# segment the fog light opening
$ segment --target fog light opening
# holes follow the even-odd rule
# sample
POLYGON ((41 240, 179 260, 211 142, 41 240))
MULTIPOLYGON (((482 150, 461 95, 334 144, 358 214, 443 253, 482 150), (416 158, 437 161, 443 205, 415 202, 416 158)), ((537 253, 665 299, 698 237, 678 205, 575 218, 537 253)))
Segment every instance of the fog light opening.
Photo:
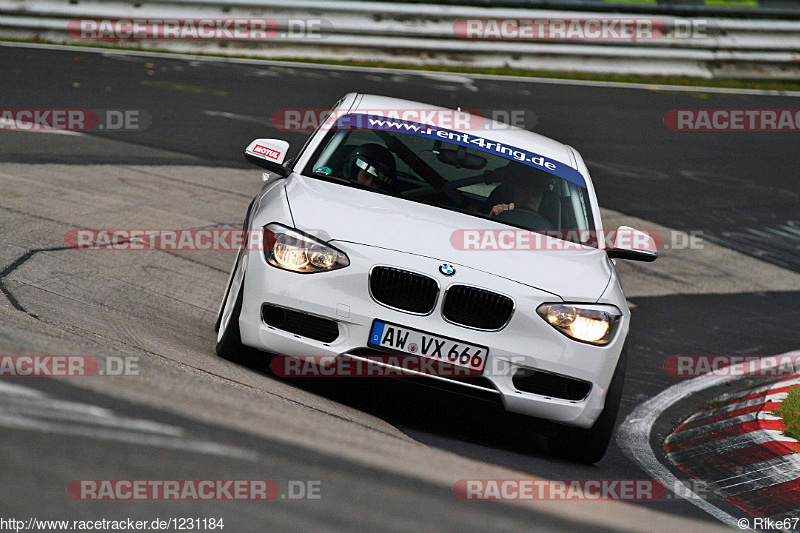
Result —
POLYGON ((286 321, 286 312, 282 309, 278 307, 274 307, 270 306, 264 308, 263 313, 264 321, 268 324, 274 327, 280 327, 284 325, 286 321))

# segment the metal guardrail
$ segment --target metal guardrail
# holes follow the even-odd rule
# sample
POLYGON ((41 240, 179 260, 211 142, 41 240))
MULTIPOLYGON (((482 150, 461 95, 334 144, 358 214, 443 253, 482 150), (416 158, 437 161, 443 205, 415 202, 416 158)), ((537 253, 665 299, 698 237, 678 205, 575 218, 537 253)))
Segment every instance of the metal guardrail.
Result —
POLYGON ((678 16, 692 16, 800 19, 800 0, 652 0, 652 2, 643 2, 639 0, 376 0, 395 3, 430 3, 442 5, 463 5, 496 8, 508 8, 549 9, 636 13, 641 14, 668 14, 678 16))
POLYGON ((743 78, 800 79, 800 21, 751 19, 658 17, 665 23, 666 33, 663 38, 645 41, 545 40, 466 40, 458 37, 453 27, 461 19, 545 19, 606 18, 616 16, 609 13, 545 10, 351 0, 293 0, 290 6, 285 0, 87 0, 0 0, 0 38, 70 44, 93 44, 71 38, 66 24, 73 19, 192 18, 269 18, 279 20, 323 20, 319 34, 259 41, 101 41, 102 45, 117 45, 144 49, 271 58, 296 58, 493 67, 504 66, 523 69, 658 75, 743 78), (688 35, 680 34, 682 27, 702 23, 703 31, 688 35))

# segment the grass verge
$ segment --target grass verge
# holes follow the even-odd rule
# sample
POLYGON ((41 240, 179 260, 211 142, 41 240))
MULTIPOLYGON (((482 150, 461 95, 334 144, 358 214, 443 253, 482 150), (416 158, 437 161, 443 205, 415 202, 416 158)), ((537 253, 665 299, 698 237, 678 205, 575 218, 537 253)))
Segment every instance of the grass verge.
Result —
POLYGON ((794 387, 789 390, 787 398, 781 403, 778 409, 772 411, 772 415, 780 416, 783 420, 785 427, 784 435, 800 441, 800 387, 794 387))

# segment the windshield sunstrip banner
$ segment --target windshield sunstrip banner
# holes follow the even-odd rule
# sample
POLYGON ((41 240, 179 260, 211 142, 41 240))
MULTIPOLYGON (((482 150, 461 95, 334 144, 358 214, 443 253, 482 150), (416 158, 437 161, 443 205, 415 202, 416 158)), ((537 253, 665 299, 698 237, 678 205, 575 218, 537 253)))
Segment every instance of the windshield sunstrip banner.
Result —
POLYGON ((586 184, 582 175, 574 168, 540 154, 464 132, 460 132, 405 120, 395 120, 373 115, 352 113, 338 118, 335 124, 336 128, 349 129, 365 129, 398 132, 448 142, 487 153, 500 156, 552 174, 584 188, 586 184))

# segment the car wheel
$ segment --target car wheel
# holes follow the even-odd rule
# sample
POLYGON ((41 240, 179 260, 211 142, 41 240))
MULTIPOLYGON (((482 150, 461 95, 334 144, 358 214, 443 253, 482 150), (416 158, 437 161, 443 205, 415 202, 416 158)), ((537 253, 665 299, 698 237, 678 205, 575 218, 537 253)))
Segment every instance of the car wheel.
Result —
POLYGON ((606 396, 604 409, 592 427, 587 429, 575 428, 568 428, 561 439, 560 448, 568 458, 582 463, 591 464, 600 461, 605 454, 612 437, 621 399, 626 370, 627 348, 624 347, 619 359, 606 396))
POLYGON ((239 318, 242 307, 244 288, 244 279, 242 280, 239 293, 227 324, 221 324, 222 315, 228 302, 230 287, 226 297, 226 301, 220 314, 220 325, 217 338, 216 351, 217 355, 232 362, 258 370, 263 370, 269 359, 267 354, 242 344, 239 325, 239 318))

